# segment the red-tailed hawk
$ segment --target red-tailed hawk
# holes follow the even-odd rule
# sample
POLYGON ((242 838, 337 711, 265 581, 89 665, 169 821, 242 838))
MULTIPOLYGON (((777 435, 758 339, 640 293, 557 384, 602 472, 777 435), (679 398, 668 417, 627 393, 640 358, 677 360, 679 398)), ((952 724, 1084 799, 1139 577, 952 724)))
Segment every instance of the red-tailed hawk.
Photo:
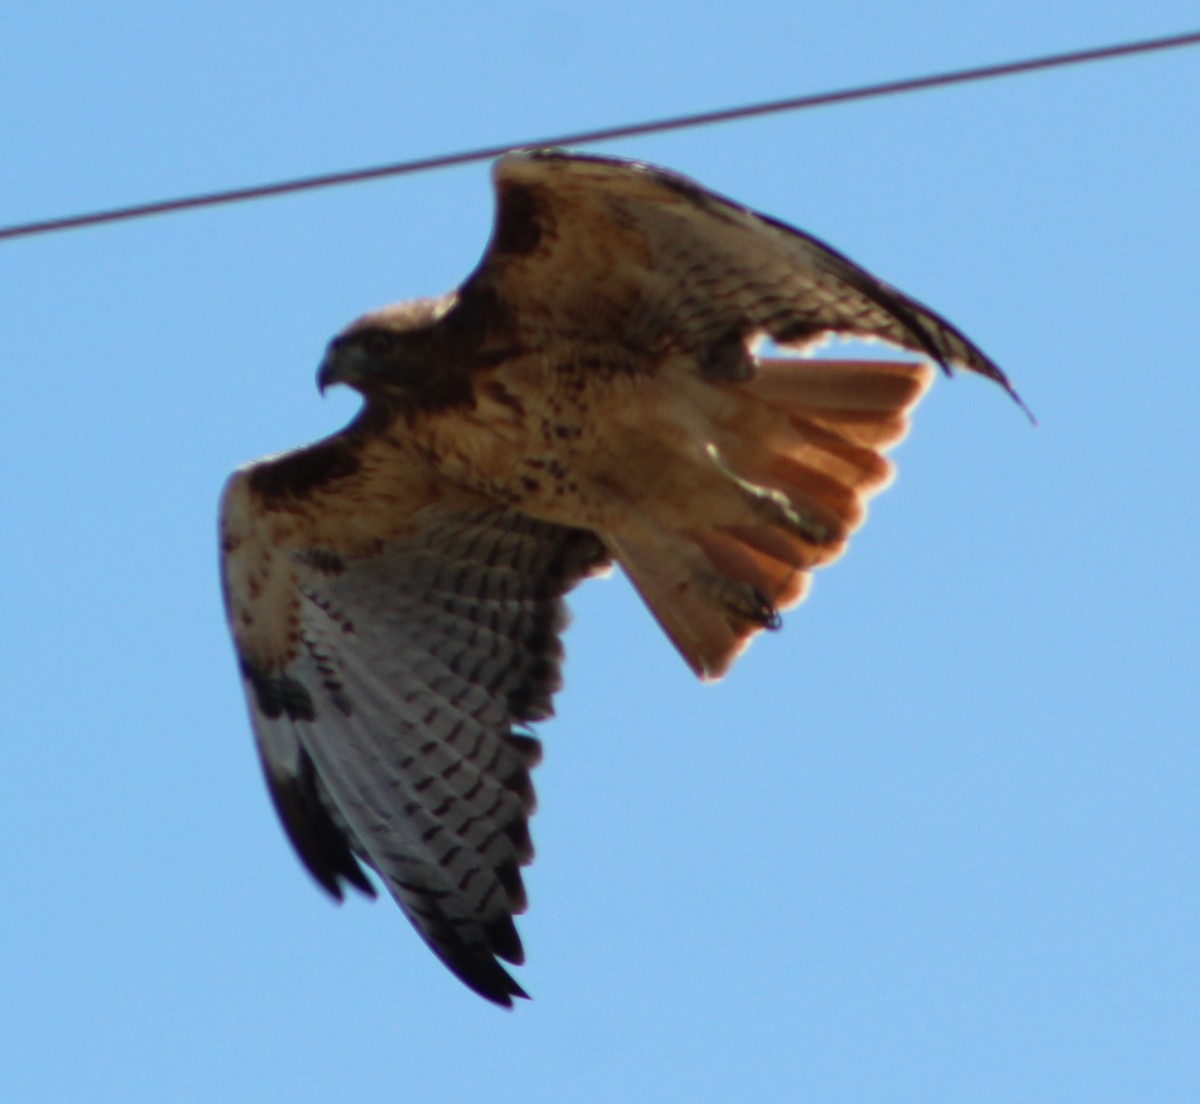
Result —
POLYGON ((506 155, 493 168, 498 202, 494 233, 478 269, 453 294, 381 308, 355 322, 329 344, 318 385, 349 384, 365 398, 359 416, 332 438, 239 469, 223 492, 221 542, 225 600, 267 783, 286 831, 312 876, 337 899, 346 884, 374 893, 363 867, 372 868, 432 950, 469 988, 502 1005, 525 993, 498 962, 524 959, 512 917, 527 905, 520 870, 533 855, 527 824, 540 743, 520 729, 548 717, 560 677, 565 591, 618 562, 687 663, 702 678, 720 677, 752 636, 802 598, 812 569, 836 559, 891 470, 882 453, 905 434, 908 412, 931 381, 928 364, 757 358, 752 350, 762 337, 793 350, 829 334, 871 335, 942 365, 962 365, 1013 391, 1000 369, 952 325, 818 241, 659 168, 610 159, 537 151, 506 155))

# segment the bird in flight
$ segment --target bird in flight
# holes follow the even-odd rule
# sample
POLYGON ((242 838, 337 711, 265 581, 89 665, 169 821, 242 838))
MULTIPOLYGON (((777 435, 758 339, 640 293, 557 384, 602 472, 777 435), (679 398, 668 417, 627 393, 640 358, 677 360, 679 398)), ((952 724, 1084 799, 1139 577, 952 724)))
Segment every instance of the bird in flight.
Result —
POLYGON ((932 380, 930 363, 971 369, 1016 395, 1002 371, 954 326, 814 238, 650 164, 536 149, 504 156, 495 163, 496 224, 481 263, 456 292, 384 307, 358 319, 329 343, 318 385, 348 384, 364 398, 359 414, 342 431, 313 444, 239 468, 222 494, 220 537, 225 604, 267 785, 287 834, 314 879, 338 900, 347 885, 373 896, 372 870, 434 953, 471 989, 502 1006, 527 995, 500 963, 524 961, 513 917, 527 907, 520 869, 533 857, 528 825, 540 745, 526 727, 549 716, 561 676, 565 592, 618 563, 689 667, 703 680, 721 677, 754 634, 779 625, 779 612, 802 600, 813 569, 836 559, 863 518, 865 501, 891 478, 884 452, 904 436, 909 412, 932 380), (755 355, 761 341, 796 352, 831 334, 876 338, 923 358, 919 361, 838 361, 755 355))

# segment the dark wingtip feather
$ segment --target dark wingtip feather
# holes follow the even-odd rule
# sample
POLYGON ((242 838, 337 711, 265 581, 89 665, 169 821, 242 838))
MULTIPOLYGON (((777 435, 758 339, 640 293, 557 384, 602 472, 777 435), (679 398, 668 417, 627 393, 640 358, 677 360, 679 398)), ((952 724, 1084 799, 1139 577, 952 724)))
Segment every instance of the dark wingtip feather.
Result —
POLYGON ((515 925, 511 917, 503 916, 487 924, 485 928, 491 950, 499 957, 515 965, 521 965, 525 958, 523 946, 515 925))
MULTIPOLYGON (((962 365, 968 369, 993 381, 1003 389, 1025 415, 1034 427, 1038 424, 1036 418, 1005 373, 994 364, 990 359, 986 359, 982 364, 977 362, 962 365)), ((939 364, 947 376, 952 376, 951 365, 944 360, 939 359, 939 364)))
POLYGON ((310 758, 302 753, 299 774, 285 777, 275 775, 268 766, 264 771, 271 799, 290 842, 307 870, 318 884, 337 901, 344 900, 343 882, 350 884, 369 897, 376 897, 376 891, 351 850, 348 840, 329 815, 317 793, 315 769, 310 758))
MULTIPOLYGON (((514 999, 530 999, 528 994, 499 963, 491 950, 484 948, 473 948, 460 943, 451 946, 441 945, 430 941, 430 946, 448 969, 465 985, 480 996, 500 1006, 512 1008, 514 999)), ((520 951, 520 943, 518 938, 516 950, 520 951)))
MULTIPOLYGON (((954 361, 971 371, 993 381, 1004 390, 1034 426, 1038 425, 1036 419, 1004 371, 956 329, 942 320, 943 327, 955 335, 965 346, 970 356, 966 357, 950 355, 949 359, 954 361)), ((948 376, 952 373, 948 360, 938 356, 938 362, 948 376)))
POLYGON ((486 922, 450 918, 440 900, 446 893, 412 883, 401 883, 392 879, 393 892, 405 915, 429 948, 450 972, 472 991, 498 1005, 511 1008, 513 998, 529 999, 528 995, 500 964, 497 955, 517 965, 523 961, 524 954, 520 939, 510 915, 500 915, 486 922))
MULTIPOLYGON (((495 869, 495 876, 507 895, 511 911, 518 914, 524 912, 528 906, 528 901, 519 865, 515 860, 498 864, 495 869)), ((518 961, 509 957, 509 961, 518 961)))
POLYGON ((466 972, 452 969, 456 976, 474 992, 495 1004, 507 1008, 512 1008, 514 999, 531 999, 518 983, 492 959, 493 970, 487 971, 486 975, 466 972))
MULTIPOLYGON (((970 363, 963 362, 963 366, 993 381, 1003 389, 1025 415, 1033 426, 1037 426, 1037 420, 1005 373, 988 358, 984 358, 980 361, 974 361, 970 363)), ((941 365, 946 374, 950 375, 950 366, 944 361, 940 361, 941 365)))
POLYGON ((1007 377, 999 381, 1009 395, 1028 419, 1032 426, 1036 427, 1038 422, 1036 417, 1015 389, 1007 379, 1007 377))

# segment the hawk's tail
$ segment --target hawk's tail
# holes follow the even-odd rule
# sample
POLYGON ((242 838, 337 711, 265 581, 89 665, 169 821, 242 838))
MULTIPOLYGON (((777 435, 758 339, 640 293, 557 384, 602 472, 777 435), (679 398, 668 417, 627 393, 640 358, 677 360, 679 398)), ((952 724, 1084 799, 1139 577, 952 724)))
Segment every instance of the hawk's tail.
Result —
POLYGON ((607 542, 664 630, 696 673, 704 678, 721 677, 755 632, 778 625, 778 612, 802 600, 811 569, 836 559, 864 517, 866 500, 889 483, 893 469, 882 453, 905 436, 909 412, 933 379, 929 365, 906 363, 763 360, 755 377, 743 383, 698 382, 689 397, 706 423, 707 440, 675 453, 674 505, 632 512, 619 533, 605 533, 607 542))

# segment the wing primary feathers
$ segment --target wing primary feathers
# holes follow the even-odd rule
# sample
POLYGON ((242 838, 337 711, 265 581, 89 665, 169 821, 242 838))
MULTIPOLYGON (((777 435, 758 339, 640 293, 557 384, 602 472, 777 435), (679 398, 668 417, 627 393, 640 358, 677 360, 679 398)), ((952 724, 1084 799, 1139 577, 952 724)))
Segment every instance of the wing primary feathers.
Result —
POLYGON ((335 823, 318 791, 319 784, 311 758, 301 750, 299 754, 299 773, 289 776, 277 775, 265 761, 264 772, 272 802, 288 837, 307 870, 324 890, 339 902, 343 899, 342 881, 348 883, 369 897, 376 897, 376 891, 351 850, 345 829, 335 823))
MULTIPOLYGON (((514 300, 504 289, 535 287, 537 278, 558 281, 557 293, 564 296, 587 279, 601 288, 613 287, 624 268, 613 272, 612 250, 599 247, 602 233, 630 242, 619 262, 630 266, 638 248, 652 253, 646 267, 655 279, 673 279, 667 304, 677 313, 650 313, 643 324, 658 335, 702 320, 711 327, 695 350, 703 365, 714 355, 718 370, 739 365, 720 354, 719 343, 731 328, 748 337, 759 329, 782 342, 809 341, 828 332, 877 336, 930 357, 948 373, 955 364, 987 377, 1002 387, 1033 422, 1033 416, 1003 371, 959 330, 935 312, 881 280, 820 239, 711 190, 681 174, 649 164, 554 149, 537 149, 510 154, 496 162, 497 228, 516 217, 506 206, 524 187, 537 189, 537 203, 519 203, 522 224, 535 224, 524 238, 535 243, 519 255, 506 255, 497 247, 511 235, 493 234, 493 246, 476 276, 490 269, 490 276, 477 281, 500 289, 500 299, 514 300), (863 318, 863 302, 877 308, 876 321, 887 320, 886 332, 863 318), (801 281, 796 292, 784 290, 793 278, 801 281), (556 260, 562 270, 550 272, 556 260)), ((630 327, 637 312, 627 312, 603 323, 630 327)))

